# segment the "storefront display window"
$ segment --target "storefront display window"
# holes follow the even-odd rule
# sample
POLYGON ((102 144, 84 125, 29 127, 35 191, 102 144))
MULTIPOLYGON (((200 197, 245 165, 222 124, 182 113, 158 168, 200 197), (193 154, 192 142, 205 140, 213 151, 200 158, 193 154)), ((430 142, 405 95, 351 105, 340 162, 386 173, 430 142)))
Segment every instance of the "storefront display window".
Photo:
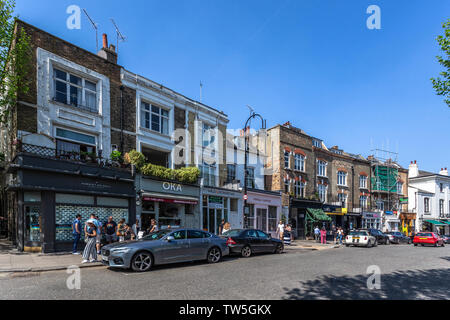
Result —
POLYGON ((27 241, 34 242, 39 242, 40 240, 40 235, 41 231, 40 228, 41 224, 40 213, 40 206, 32 205, 25 205, 26 228, 25 237, 27 241))
POLYGON ((180 227, 181 225, 181 220, 180 205, 173 204, 161 202, 159 204, 159 219, 158 223, 161 229, 167 228, 168 226, 173 227, 180 227))

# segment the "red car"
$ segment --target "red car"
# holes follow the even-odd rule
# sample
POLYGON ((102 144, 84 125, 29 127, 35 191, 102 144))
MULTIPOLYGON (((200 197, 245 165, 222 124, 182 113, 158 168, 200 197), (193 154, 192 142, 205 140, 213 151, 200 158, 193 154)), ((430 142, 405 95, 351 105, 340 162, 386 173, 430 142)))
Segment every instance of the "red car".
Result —
POLYGON ((439 246, 445 247, 444 241, 440 236, 435 233, 431 232, 421 232, 417 234, 416 234, 413 241, 415 247, 419 244, 422 246, 427 245, 432 245, 436 247, 439 246))

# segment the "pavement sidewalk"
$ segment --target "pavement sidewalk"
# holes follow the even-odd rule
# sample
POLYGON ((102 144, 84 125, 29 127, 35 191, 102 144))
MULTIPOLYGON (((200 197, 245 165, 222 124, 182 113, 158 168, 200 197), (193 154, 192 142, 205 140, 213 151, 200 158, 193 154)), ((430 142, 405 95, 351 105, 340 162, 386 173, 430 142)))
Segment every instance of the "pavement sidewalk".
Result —
POLYGON ((39 253, 26 253, 20 252, 2 241, 0 248, 0 273, 29 272, 37 272, 59 270, 64 270, 71 266, 77 266, 81 268, 101 266, 102 262, 81 264, 82 259, 82 255, 75 255, 68 253, 43 254, 39 253))

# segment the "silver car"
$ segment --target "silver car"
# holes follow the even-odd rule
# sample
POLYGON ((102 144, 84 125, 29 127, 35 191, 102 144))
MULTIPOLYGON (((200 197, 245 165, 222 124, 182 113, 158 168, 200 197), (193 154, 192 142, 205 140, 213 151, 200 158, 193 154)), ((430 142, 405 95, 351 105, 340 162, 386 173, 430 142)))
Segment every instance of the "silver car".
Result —
POLYGON ((150 270, 152 266, 157 265, 184 262, 198 260, 206 260, 210 263, 216 263, 220 261, 222 257, 229 254, 229 249, 227 245, 226 240, 208 232, 194 229, 171 229, 159 231, 148 235, 139 240, 116 243, 104 246, 101 251, 103 264, 115 268, 131 269, 138 272, 144 272, 150 270))

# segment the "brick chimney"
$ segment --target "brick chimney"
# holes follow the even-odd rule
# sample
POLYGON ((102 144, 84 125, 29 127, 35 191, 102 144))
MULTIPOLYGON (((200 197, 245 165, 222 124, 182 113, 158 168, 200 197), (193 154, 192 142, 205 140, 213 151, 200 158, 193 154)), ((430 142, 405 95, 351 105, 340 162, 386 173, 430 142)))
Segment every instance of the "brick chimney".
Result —
POLYGON ((412 160, 409 166, 408 178, 413 178, 419 176, 419 171, 417 163, 416 159, 414 162, 412 160))
POLYGON ((108 41, 107 34, 103 34, 103 45, 102 49, 98 52, 98 56, 99 56, 115 64, 117 64, 117 58, 118 58, 117 54, 115 50, 115 46, 114 45, 110 45, 108 48, 108 41))
POLYGON ((447 168, 443 168, 439 173, 441 175, 448 176, 448 172, 447 168))

